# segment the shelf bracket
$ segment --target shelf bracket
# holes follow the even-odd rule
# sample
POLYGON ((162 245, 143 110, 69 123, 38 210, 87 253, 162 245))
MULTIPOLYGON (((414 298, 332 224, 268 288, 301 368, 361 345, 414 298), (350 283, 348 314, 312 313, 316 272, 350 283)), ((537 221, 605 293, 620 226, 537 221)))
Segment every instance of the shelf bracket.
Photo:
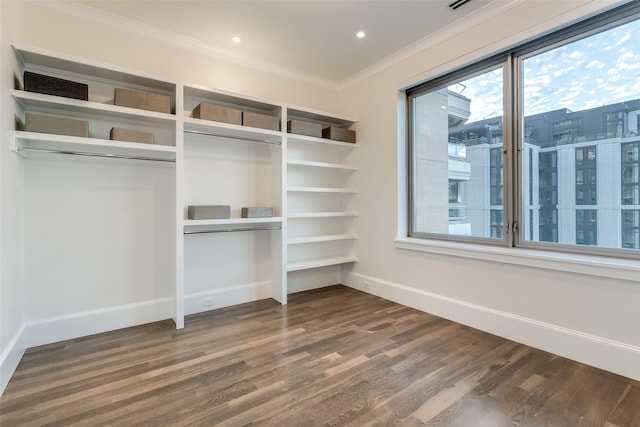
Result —
POLYGON ((19 156, 23 158, 28 158, 27 154, 22 151, 21 147, 18 146, 17 139, 18 139, 15 131, 11 131, 10 144, 10 150, 19 156))

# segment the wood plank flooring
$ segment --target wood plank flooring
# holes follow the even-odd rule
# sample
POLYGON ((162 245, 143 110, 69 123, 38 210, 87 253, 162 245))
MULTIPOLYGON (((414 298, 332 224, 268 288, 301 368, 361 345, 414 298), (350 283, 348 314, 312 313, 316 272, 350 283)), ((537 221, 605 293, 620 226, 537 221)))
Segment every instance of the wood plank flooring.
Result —
POLYGON ((0 400, 0 426, 308 426, 419 426, 598 426, 613 427, 640 426, 640 383, 497 337, 342 286, 332 287, 291 295, 288 307, 267 300, 221 309, 188 317, 184 330, 176 330, 170 320, 29 349, 0 400))

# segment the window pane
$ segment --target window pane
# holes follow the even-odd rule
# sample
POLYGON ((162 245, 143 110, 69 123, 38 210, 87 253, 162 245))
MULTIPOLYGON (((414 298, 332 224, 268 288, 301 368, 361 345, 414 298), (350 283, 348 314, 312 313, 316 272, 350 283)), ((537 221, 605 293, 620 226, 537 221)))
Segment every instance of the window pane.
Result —
POLYGON ((411 152, 412 172, 412 233, 428 233, 489 238, 502 238, 503 216, 503 155, 502 150, 503 72, 500 68, 412 98, 413 123, 411 152))
POLYGON ((526 241, 595 246, 603 248, 634 248, 637 243, 638 228, 635 214, 640 208, 639 156, 640 138, 638 123, 640 110, 640 21, 635 21, 568 44, 530 56, 522 60, 523 98, 522 138, 527 158, 523 159, 522 200, 522 230, 533 230, 533 233, 522 233, 521 240, 526 241))
POLYGON ((622 210, 622 244, 623 248, 636 249, 640 249, 640 210, 622 210))

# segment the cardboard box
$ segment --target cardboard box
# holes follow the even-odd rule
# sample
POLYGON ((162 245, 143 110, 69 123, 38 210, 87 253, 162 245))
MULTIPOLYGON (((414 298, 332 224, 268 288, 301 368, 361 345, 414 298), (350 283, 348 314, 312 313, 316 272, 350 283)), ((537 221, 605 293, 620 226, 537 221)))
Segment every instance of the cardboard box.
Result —
POLYGON ((325 138, 344 142, 355 143, 356 137, 355 131, 347 129, 336 127, 327 127, 322 130, 322 137, 325 138))
POLYGON ((240 209, 242 218, 264 218, 273 217, 273 207, 244 207, 240 209))
POLYGON ((318 137, 318 138, 322 137, 322 125, 317 123, 309 122, 298 120, 289 120, 287 123, 287 132, 290 133, 309 136, 318 137))
POLYGON ((266 114, 251 112, 244 111, 242 115, 242 126, 248 126, 258 128, 271 130, 278 131, 280 130, 280 119, 279 117, 266 114))
POLYGON ((25 71, 23 82, 25 91, 76 99, 88 101, 88 85, 83 83, 76 82, 55 77, 25 71))
POLYGON ((62 117, 38 114, 27 112, 25 116, 25 131, 34 132, 83 137, 89 137, 89 130, 88 121, 84 120, 73 119, 62 117))
POLYGON ((140 143, 153 144, 154 142, 154 136, 152 132, 149 132, 137 130, 123 128, 119 128, 113 127, 110 132, 110 139, 112 140, 132 142, 140 143))
POLYGON ((171 99, 169 96, 160 94, 129 89, 119 88, 115 88, 114 97, 114 105, 125 107, 135 108, 163 113, 171 114, 171 99))
POLYGON ((230 205, 189 205, 187 211, 187 215, 189 220, 212 219, 230 219, 230 205))
POLYGON ((220 122, 232 124, 242 125, 242 110, 237 109, 214 104, 201 103, 193 110, 192 115, 195 118, 220 122))

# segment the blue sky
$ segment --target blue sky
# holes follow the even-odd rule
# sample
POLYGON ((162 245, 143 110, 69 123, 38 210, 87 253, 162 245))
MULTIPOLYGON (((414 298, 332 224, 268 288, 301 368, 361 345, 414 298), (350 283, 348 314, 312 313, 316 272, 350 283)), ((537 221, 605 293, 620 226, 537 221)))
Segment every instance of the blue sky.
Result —
MULTIPOLYGON (((635 21, 576 42, 528 58, 524 60, 525 98, 525 116, 562 108, 567 108, 574 111, 640 98, 640 21, 635 21)), ((502 70, 496 70, 462 82, 467 87, 463 94, 471 99, 471 115, 469 122, 502 115, 502 70)))

